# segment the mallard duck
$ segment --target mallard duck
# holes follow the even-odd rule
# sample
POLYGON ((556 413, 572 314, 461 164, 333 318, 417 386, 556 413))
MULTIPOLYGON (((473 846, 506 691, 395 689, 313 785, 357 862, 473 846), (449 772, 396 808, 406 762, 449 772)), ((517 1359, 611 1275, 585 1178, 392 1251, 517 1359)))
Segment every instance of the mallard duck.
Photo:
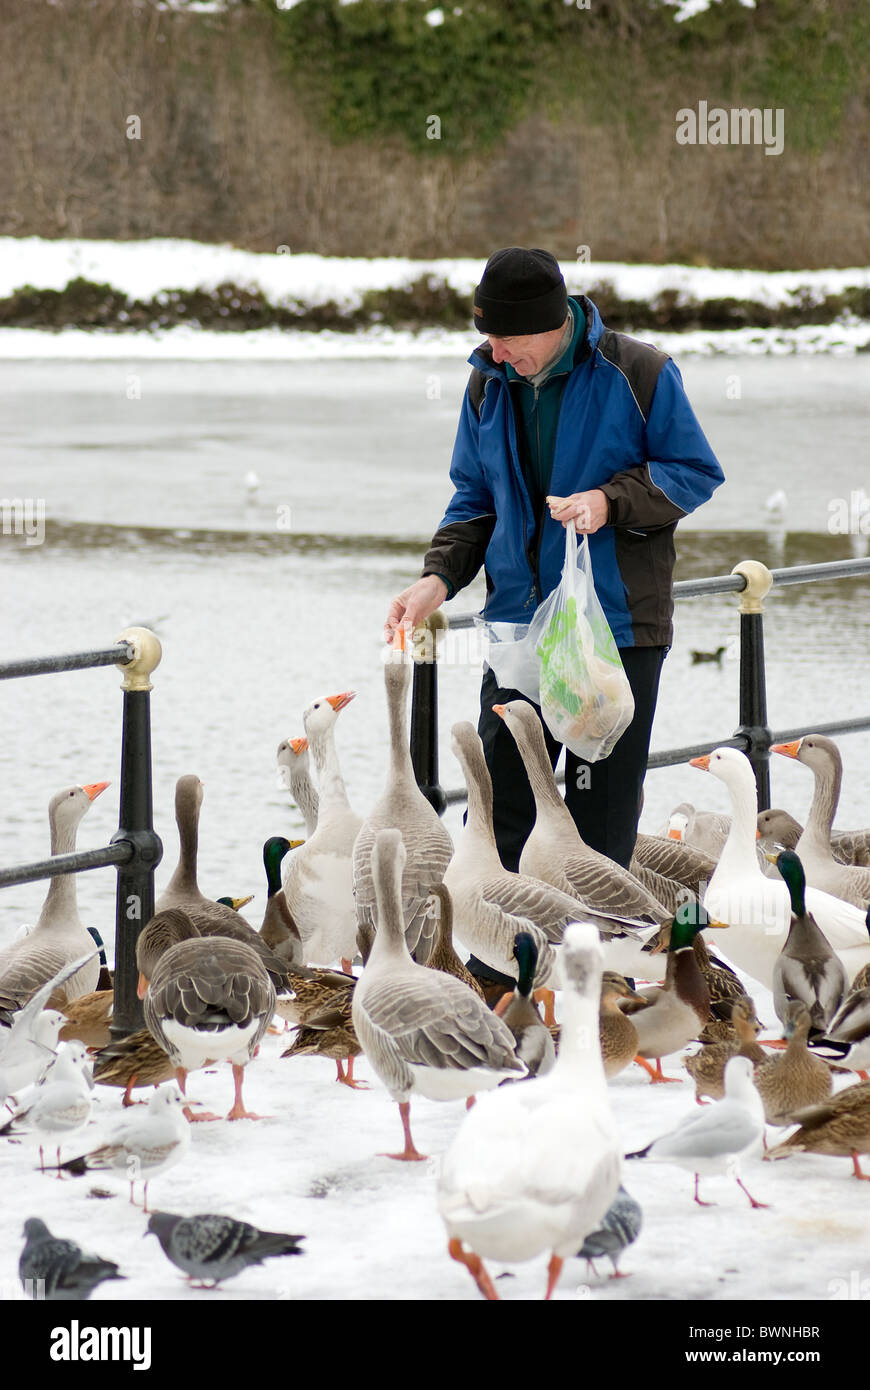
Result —
MULTIPOLYGON (((755 781, 748 758, 737 749, 722 746, 707 756, 691 760, 691 765, 710 772, 726 784, 731 798, 733 815, 729 836, 704 897, 704 905, 710 917, 729 926, 728 953, 732 962, 771 989, 774 966, 787 936, 791 920, 790 894, 781 878, 766 878, 758 864, 756 853, 756 826, 757 806, 755 781)), ((810 887, 806 891, 806 905, 851 976, 870 959, 870 943, 863 914, 852 905, 810 887)))
POLYGON ((853 1164, 853 1177, 870 1182, 870 1174, 864 1174, 859 1163, 860 1155, 870 1153, 870 1083, 862 1082, 840 1091, 825 1102, 809 1108, 795 1116, 801 1127, 786 1139, 769 1149, 765 1157, 770 1160, 787 1158, 797 1151, 851 1157, 853 1164))
POLYGON ((514 951, 519 968, 517 985, 504 1011, 496 1009, 514 1036, 517 1056, 525 1064, 529 1077, 543 1075, 551 1070, 555 1062, 555 1049, 552 1037, 531 999, 531 993, 537 959, 537 948, 530 933, 523 932, 516 935, 514 951))
POLYGON ((429 898, 430 912, 434 917, 436 924, 435 935, 426 965, 461 980, 485 1000, 485 992, 478 981, 465 964, 461 961, 454 948, 452 934, 453 910, 449 892, 442 883, 435 886, 429 898))
POLYGON ((288 852, 303 841, 289 841, 283 837, 270 837, 265 843, 263 849, 263 859, 267 880, 267 900, 260 935, 272 951, 287 965, 299 966, 304 964, 304 951, 301 936, 288 906, 281 880, 281 863, 288 852))
POLYGON ((417 1091, 435 1101, 469 1096, 526 1072, 523 1064, 515 1055, 513 1034, 468 987, 452 977, 417 965, 408 952, 402 903, 402 886, 406 852, 399 830, 382 829, 377 833, 370 860, 377 900, 377 929, 371 954, 353 993, 352 1018, 358 1039, 374 1069, 399 1106, 405 1137, 404 1152, 389 1156, 408 1161, 424 1159, 413 1144, 409 1119, 411 1093, 417 1091))
POLYGON ((832 825, 839 799, 842 776, 842 762, 838 748, 833 741, 819 734, 810 734, 792 742, 772 745, 772 751, 797 760, 811 769, 814 779, 814 795, 806 827, 795 848, 801 859, 808 884, 853 904, 866 912, 870 909, 870 868, 839 863, 833 856, 831 844, 832 825))
POLYGON ((640 991, 646 1003, 635 1008, 629 1000, 626 1009, 638 1033, 638 1058, 656 1059, 656 1072, 648 1067, 652 1082, 679 1081, 663 1076, 661 1058, 679 1050, 695 1037, 710 1017, 710 999, 708 989, 697 963, 692 946, 694 935, 712 925, 703 909, 687 905, 679 910, 671 925, 664 986, 640 991))
POLYGON ((284 896, 303 943, 305 961, 328 965, 339 959, 344 970, 349 972, 355 949, 357 919, 354 899, 352 858, 354 846, 363 822, 350 806, 335 744, 334 729, 339 714, 356 697, 353 691, 315 699, 303 713, 306 736, 317 770, 320 794, 317 827, 284 865, 284 896))
POLYGON ((811 1023, 810 1011, 804 1001, 792 1000, 787 1004, 783 1026, 788 1045, 782 1054, 768 1059, 756 1069, 755 1083, 763 1102, 767 1122, 776 1125, 792 1124, 797 1112, 826 1098, 831 1093, 832 1077, 830 1068, 822 1058, 814 1056, 807 1050, 807 1040, 811 1023))
POLYGON ((733 1040, 722 1041, 703 1046, 697 1052, 683 1056, 683 1064, 695 1083, 695 1097, 698 1104, 705 1095, 717 1101, 724 1096, 724 1070, 732 1056, 746 1056, 755 1066, 764 1065, 770 1060, 769 1055, 756 1040, 760 1028, 752 999, 745 996, 734 1001, 731 1012, 733 1040))
POLYGON ((146 1026, 174 1062, 182 1091, 187 1072, 205 1064, 207 1059, 231 1061, 235 1086, 235 1100, 227 1119, 260 1118, 245 1109, 242 1097, 244 1068, 254 1055, 275 1011, 275 989, 258 955, 245 944, 225 936, 201 937, 190 917, 178 908, 156 914, 144 929, 137 942, 138 994, 143 1001, 146 1026))
MULTIPOLYGON (((715 1007, 718 1016, 714 1016, 708 1024, 698 1033, 698 1041, 705 1045, 721 1042, 737 1043, 738 1039, 732 1020, 733 1009, 739 1000, 730 1001, 720 1000, 715 1007)), ((759 1033, 763 1026, 758 1018, 753 1005, 749 1020, 759 1033)), ((745 995, 738 998, 745 1000, 750 997, 745 995)))
POLYGON ((282 785, 289 788, 296 806, 303 816, 307 837, 313 835, 317 826, 319 807, 319 796, 310 778, 307 737, 300 737, 282 741, 277 750, 277 762, 282 785))
POLYGON ((781 1021, 785 1021, 790 1000, 802 1000, 809 1010, 811 1028, 822 1033, 841 1004, 848 989, 847 975, 844 967, 811 915, 807 912, 805 902, 805 881, 802 862, 794 851, 788 850, 769 857, 775 862, 790 893, 792 917, 788 936, 774 968, 773 979, 774 1008, 781 1021))
POLYGON ((866 1071, 870 1066, 870 985, 860 985, 860 977, 856 977, 856 981, 838 1012, 831 1021, 824 1037, 810 1041, 810 1047, 831 1062, 836 1061, 852 1070, 856 1070, 867 1081, 866 1071))
POLYGON ((361 928, 376 924, 376 904, 371 859, 375 838, 381 829, 399 828, 407 851, 402 887, 402 908, 405 920, 407 947, 416 961, 425 965, 432 947, 436 924, 428 909, 429 896, 442 881, 454 850, 452 840, 436 811, 417 786, 410 754, 407 707, 411 673, 410 654, 404 650, 404 634, 399 628, 384 673, 390 733, 389 767, 384 791, 366 818, 353 850, 353 879, 358 921, 361 928))
MULTIPOLYGON (((29 934, 0 951, 0 995, 20 1008, 49 980, 75 959, 85 958, 86 963, 63 982, 64 999, 72 1000, 97 988, 100 968, 92 939, 78 912, 75 873, 52 877, 38 921, 29 934)), ((52 857, 75 852, 78 825, 95 800, 110 783, 101 782, 67 788, 53 795, 48 808, 52 857)))
POLYGON ((639 1042, 637 1030, 632 1021, 623 1011, 617 1001, 624 999, 642 1002, 644 997, 631 988, 623 977, 613 972, 605 971, 602 978, 599 1008, 599 1039, 606 1079, 615 1076, 631 1063, 637 1054, 639 1042))
POLYGON ((504 1263, 523 1262, 549 1252, 547 1299, 552 1295, 566 1258, 576 1255, 587 1235, 598 1229, 617 1193, 620 1175, 619 1148, 596 1034, 603 952, 596 928, 586 923, 567 927, 558 967, 564 990, 562 1044, 554 1069, 529 1085, 504 1086, 481 1098, 466 1118, 443 1159, 438 1184, 439 1209, 447 1230, 449 1254, 467 1267, 484 1297, 491 1300, 499 1297, 482 1261, 489 1258, 504 1263))
POLYGON ((109 1043, 93 1055, 93 1076, 96 1083, 125 1089, 121 1104, 126 1108, 135 1103, 130 1096, 134 1088, 150 1085, 155 1087, 174 1078, 176 1069, 167 1052, 146 1028, 109 1043))
POLYGON ((102 1047, 109 1043, 110 1035, 110 1024, 113 1014, 114 990, 102 990, 83 995, 65 1004, 62 1010, 66 1020, 61 1029, 59 1036, 61 1041, 79 1040, 89 1047, 102 1047))
POLYGON ((220 897, 216 900, 219 905, 227 906, 238 913, 243 907, 253 900, 254 894, 241 897, 226 896, 220 897))
POLYGON ((355 1079, 353 1075, 353 1062, 362 1051, 350 1018, 351 992, 342 1007, 311 1015, 312 1021, 306 1025, 298 1025, 293 1043, 281 1056, 288 1057, 317 1055, 325 1057, 336 1062, 337 1081, 354 1089, 368 1089, 366 1084, 355 1079), (343 1065, 346 1060, 347 1066, 346 1073, 343 1065))
POLYGON ((752 1197, 739 1177, 738 1165, 741 1159, 757 1150, 764 1132, 764 1112, 761 1099, 753 1083, 753 1064, 747 1057, 733 1057, 727 1063, 724 1076, 724 1099, 687 1116, 679 1126, 640 1150, 624 1155, 629 1160, 648 1159, 684 1167, 694 1173, 694 1201, 701 1206, 715 1205, 701 1200, 699 1193, 699 1177, 707 1174, 730 1173, 747 1196, 753 1208, 766 1206, 752 1197))

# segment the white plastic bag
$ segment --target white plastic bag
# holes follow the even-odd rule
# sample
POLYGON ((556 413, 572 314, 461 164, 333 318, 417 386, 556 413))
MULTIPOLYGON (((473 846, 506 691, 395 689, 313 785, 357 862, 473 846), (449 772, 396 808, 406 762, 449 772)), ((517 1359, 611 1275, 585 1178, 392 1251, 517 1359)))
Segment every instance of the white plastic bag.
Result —
POLYGON ((478 623, 485 631, 487 639, 486 661, 494 673, 500 688, 517 690, 535 703, 539 703, 540 662, 533 643, 528 640, 529 624, 491 623, 478 619, 478 623))
POLYGON ((575 527, 566 526, 566 557, 560 584, 537 610, 525 640, 535 650, 539 663, 539 702, 544 721, 554 737, 578 756, 592 763, 607 757, 634 716, 634 700, 615 642, 595 591, 587 537, 583 536, 579 546, 575 527))

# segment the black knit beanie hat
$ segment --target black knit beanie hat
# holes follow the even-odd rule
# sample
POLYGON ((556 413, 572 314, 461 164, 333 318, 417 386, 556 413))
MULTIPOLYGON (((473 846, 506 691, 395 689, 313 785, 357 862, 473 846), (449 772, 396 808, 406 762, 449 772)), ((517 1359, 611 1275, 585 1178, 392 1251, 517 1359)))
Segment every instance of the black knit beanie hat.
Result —
POLYGON ((568 313, 567 289, 557 261, 550 253, 539 248, 508 247, 494 253, 487 261, 481 281, 475 291, 473 312, 475 326, 485 334, 502 337, 543 333, 563 326, 568 313))

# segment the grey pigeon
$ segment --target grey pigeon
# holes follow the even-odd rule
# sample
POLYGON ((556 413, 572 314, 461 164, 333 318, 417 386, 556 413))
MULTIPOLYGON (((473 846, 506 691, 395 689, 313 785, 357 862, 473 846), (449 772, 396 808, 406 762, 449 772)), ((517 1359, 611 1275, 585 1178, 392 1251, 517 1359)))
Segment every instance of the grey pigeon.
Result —
POLYGON ((74 1241, 53 1236, 42 1219, 31 1217, 24 1224, 26 1242, 19 1261, 19 1276, 26 1291, 31 1298, 59 1301, 83 1301, 89 1298, 94 1288, 104 1280, 125 1278, 118 1271, 117 1263, 84 1252, 74 1241))
POLYGON ((582 1247, 578 1252, 578 1258, 584 1258, 594 1271, 593 1261, 606 1255, 610 1258, 614 1271, 610 1278, 626 1277, 618 1270, 618 1259, 624 1249, 636 1240, 642 1225, 642 1212, 639 1204, 621 1184, 616 1197, 602 1220, 601 1228, 587 1236, 582 1247))
POLYGON ((150 1217, 147 1233, 156 1234, 163 1250, 169 1260, 188 1275, 188 1279, 198 1278, 203 1286, 208 1279, 211 1287, 272 1256, 297 1255, 304 1253, 298 1247, 304 1236, 262 1231, 247 1223, 227 1216, 206 1214, 184 1217, 155 1211, 150 1217))

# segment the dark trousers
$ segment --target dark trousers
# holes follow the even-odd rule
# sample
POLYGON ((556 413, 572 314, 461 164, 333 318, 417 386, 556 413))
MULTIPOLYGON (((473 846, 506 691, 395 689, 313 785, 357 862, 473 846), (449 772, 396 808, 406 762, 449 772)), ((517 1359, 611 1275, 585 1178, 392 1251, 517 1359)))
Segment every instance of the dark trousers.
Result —
MULTIPOLYGON (((635 842, 642 800, 642 789, 661 670, 667 647, 632 647, 619 650, 635 701, 635 716, 607 759, 590 765, 566 749, 565 801, 585 843, 628 868, 635 842)), ((534 799, 517 745, 503 720, 492 711, 492 705, 523 697, 516 691, 499 687, 492 669, 486 668, 481 691, 481 714, 478 728, 493 783, 495 836, 504 867, 516 871, 522 849, 535 819, 534 799)), ((551 761, 555 768, 561 747, 544 726, 544 735, 551 761)))

